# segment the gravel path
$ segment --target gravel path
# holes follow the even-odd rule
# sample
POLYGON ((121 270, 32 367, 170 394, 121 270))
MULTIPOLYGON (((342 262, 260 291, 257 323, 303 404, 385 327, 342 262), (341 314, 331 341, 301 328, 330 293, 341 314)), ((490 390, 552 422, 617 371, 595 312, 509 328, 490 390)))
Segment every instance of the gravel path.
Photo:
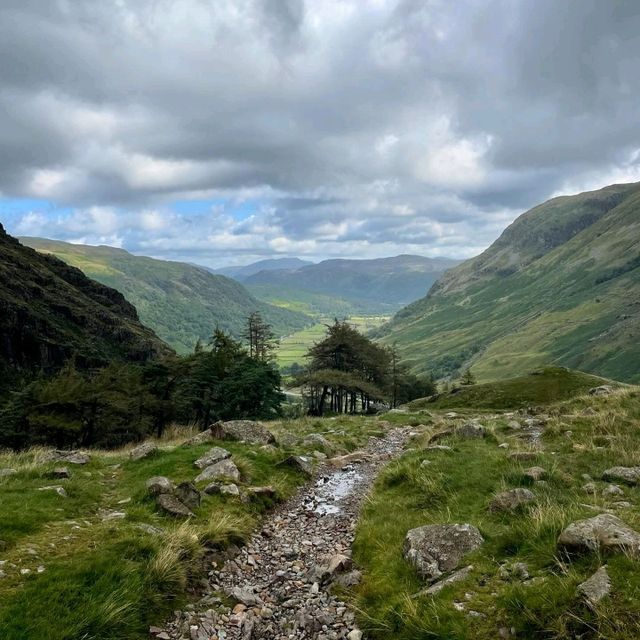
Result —
POLYGON ((175 619, 164 630, 156 629, 154 634, 159 640, 288 639, 306 638, 320 640, 357 640, 363 636, 355 626, 354 615, 342 601, 329 592, 334 583, 350 586, 359 582, 360 573, 351 566, 350 551, 360 506, 371 484, 386 461, 400 453, 409 435, 410 428, 395 428, 382 439, 371 438, 361 460, 354 459, 339 470, 325 464, 315 480, 265 518, 262 528, 251 540, 220 568, 210 571, 208 593, 199 602, 176 614, 175 619), (230 602, 237 603, 232 609, 215 596, 215 592, 228 594, 230 602))

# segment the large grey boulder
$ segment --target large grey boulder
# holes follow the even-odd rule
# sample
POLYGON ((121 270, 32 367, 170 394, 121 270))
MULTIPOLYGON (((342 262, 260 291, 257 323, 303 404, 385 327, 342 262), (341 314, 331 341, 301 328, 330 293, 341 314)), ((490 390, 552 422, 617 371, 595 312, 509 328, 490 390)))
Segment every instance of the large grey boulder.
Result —
POLYGON ((611 582, 607 571, 607 567, 603 566, 584 582, 578 585, 578 593, 583 596, 589 605, 593 606, 597 604, 611 592, 611 582))
POLYGON ((304 438, 303 443, 305 446, 317 448, 329 451, 332 449, 332 445, 324 436, 318 433, 311 433, 304 438))
POLYGON ((199 482, 209 480, 214 480, 220 478, 229 478, 237 482, 240 480, 240 471, 231 459, 225 459, 207 467, 195 478, 195 482, 199 482))
POLYGON ((76 450, 52 450, 45 456, 44 461, 48 461, 65 462, 70 464, 81 465, 87 464, 91 460, 89 454, 76 450))
POLYGON ((167 493, 164 493, 157 496, 156 503, 163 512, 173 517, 180 518, 186 518, 194 516, 193 512, 175 496, 167 493))
POLYGON ((135 461, 143 459, 151 456, 158 452, 158 448, 156 444, 147 442, 148 443, 143 443, 137 446, 131 450, 129 455, 130 459, 135 461))
POLYGON ((486 428, 482 425, 475 422, 470 422, 457 427, 454 430, 454 435, 460 438, 466 439, 483 438, 487 432, 486 428))
POLYGON ((231 453, 225 449, 220 447, 214 447, 205 454, 194 462, 195 466, 201 469, 203 469, 220 461, 231 457, 231 453))
POLYGON ((629 467, 617 466, 608 469, 603 472, 602 477, 603 480, 611 482, 620 481, 632 486, 640 483, 640 466, 629 467))
POLYGON ((221 421, 211 425, 210 430, 215 438, 242 441, 257 444, 269 444, 276 441, 275 436, 260 422, 245 420, 235 420, 223 422, 221 421))
POLYGON ((173 483, 167 478, 163 476, 154 476, 146 481, 146 488, 148 493, 153 496, 168 493, 172 493, 174 488, 173 483))
POLYGON ((505 491, 498 494, 493 498, 489 505, 490 512, 513 512, 527 504, 535 501, 535 495, 530 490, 523 488, 517 488, 505 491))
POLYGON ((480 547, 484 540, 477 528, 469 524, 445 524, 441 525, 427 525, 410 530, 406 535, 403 547, 403 555, 406 561, 413 565, 420 577, 430 582, 437 581, 443 574, 455 570, 464 556, 480 547))
POLYGON ((292 468, 308 476, 313 476, 313 467, 310 459, 304 456, 294 456, 296 455, 287 457, 284 461, 279 462, 277 466, 287 466, 292 468))
POLYGON ((626 553, 633 556, 640 556, 640 534, 615 516, 608 513, 603 513, 594 517, 572 523, 560 534, 558 541, 558 545, 570 552, 599 552, 626 553))

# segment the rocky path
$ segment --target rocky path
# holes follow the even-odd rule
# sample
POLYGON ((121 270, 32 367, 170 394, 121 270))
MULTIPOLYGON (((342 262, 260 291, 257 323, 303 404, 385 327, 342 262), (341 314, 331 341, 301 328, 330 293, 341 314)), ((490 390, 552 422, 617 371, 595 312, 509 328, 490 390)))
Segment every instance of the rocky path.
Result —
POLYGON ((337 469, 328 464, 321 468, 315 480, 265 518, 261 530, 255 533, 247 545, 221 566, 210 572, 207 593, 199 602, 176 614, 175 619, 163 629, 151 629, 158 640, 290 639, 305 638, 319 640, 359 640, 363 634, 356 628, 354 614, 330 589, 335 583, 350 587, 358 582, 361 574, 352 566, 350 549, 360 506, 372 482, 385 462, 400 453, 409 435, 410 428, 396 428, 380 439, 372 438, 363 454, 344 457, 340 462, 343 466, 337 469))

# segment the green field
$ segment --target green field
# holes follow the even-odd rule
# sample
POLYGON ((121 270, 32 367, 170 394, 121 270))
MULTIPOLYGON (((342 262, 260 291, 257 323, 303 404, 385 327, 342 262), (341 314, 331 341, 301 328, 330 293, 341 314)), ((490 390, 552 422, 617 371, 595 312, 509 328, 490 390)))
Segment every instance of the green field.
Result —
MULTIPOLYGON (((309 348, 324 338, 327 329, 327 325, 333 322, 333 318, 322 318, 315 324, 285 337, 280 340, 277 356, 278 365, 282 368, 288 367, 295 363, 305 365, 305 357, 309 348)), ((349 316, 348 321, 359 330, 364 333, 380 326, 389 319, 388 316, 377 315, 373 316, 354 316, 349 316)))

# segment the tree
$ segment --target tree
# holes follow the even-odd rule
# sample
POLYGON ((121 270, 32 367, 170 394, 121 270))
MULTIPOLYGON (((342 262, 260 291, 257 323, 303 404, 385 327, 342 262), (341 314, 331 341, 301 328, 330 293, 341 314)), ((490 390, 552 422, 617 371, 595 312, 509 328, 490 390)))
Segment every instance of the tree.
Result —
POLYGON ((461 384, 466 386, 473 385, 476 383, 475 377, 470 368, 466 368, 462 375, 460 380, 461 384))
POLYGON ((272 359, 276 346, 276 340, 271 325, 264 321, 260 313, 256 311, 250 314, 247 319, 246 328, 243 337, 247 340, 249 348, 249 356, 256 360, 266 362, 272 359))

